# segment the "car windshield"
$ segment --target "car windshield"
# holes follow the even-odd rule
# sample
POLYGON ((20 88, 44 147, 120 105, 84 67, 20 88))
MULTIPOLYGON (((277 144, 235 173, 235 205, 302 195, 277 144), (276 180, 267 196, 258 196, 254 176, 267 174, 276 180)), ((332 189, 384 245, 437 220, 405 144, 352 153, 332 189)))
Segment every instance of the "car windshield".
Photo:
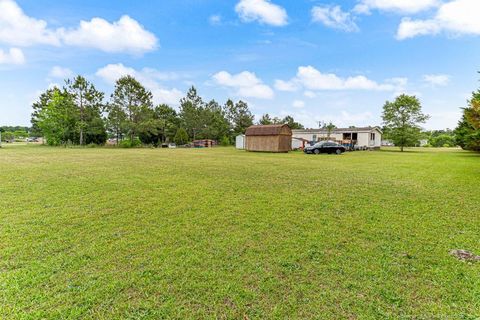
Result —
POLYGON ((313 146, 316 147, 320 147, 326 143, 327 142, 320 142, 318 143, 317 143, 313 146))

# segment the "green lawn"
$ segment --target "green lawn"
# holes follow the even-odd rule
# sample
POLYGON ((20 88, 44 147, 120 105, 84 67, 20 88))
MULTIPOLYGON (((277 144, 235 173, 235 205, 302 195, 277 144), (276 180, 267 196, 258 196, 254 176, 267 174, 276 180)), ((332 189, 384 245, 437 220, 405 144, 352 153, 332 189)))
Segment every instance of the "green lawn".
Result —
POLYGON ((449 255, 451 249, 465 249, 480 254, 480 155, 456 150, 418 150, 400 153, 395 150, 347 153, 341 156, 307 156, 300 153, 280 154, 248 153, 231 148, 162 150, 156 149, 73 149, 6 145, 0 152, 0 319, 281 319, 356 318, 475 319, 480 317, 480 263, 464 263, 449 255))

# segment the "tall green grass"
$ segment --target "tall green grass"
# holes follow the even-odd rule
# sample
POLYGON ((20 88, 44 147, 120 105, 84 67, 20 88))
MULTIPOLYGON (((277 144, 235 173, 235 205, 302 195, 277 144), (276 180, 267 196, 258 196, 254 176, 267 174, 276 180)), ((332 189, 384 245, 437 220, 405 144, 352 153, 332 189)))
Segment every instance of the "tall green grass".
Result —
POLYGON ((337 156, 307 156, 300 153, 280 154, 249 153, 228 148, 206 149, 94 149, 5 146, 0 151, 0 319, 276 319, 361 318, 474 319, 480 316, 480 264, 460 262, 448 254, 453 249, 464 249, 480 254, 480 155, 456 150, 411 150, 402 154, 394 149, 377 152, 355 152, 337 156))

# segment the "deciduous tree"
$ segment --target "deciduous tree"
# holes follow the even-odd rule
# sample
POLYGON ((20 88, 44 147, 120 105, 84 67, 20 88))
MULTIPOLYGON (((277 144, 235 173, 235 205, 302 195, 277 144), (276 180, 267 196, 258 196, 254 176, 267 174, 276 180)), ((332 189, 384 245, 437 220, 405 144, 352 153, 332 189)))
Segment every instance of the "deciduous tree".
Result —
POLYGON ((382 117, 387 131, 388 138, 392 140, 396 145, 400 147, 402 152, 404 151, 404 147, 414 145, 418 142, 421 132, 420 124, 425 123, 429 116, 422 112, 420 101, 414 96, 410 96, 403 94, 396 98, 394 102, 386 102, 383 108, 383 113, 382 117))
POLYGON ((49 145, 58 145, 65 144, 72 141, 75 136, 76 126, 79 116, 79 112, 74 103, 70 94, 64 90, 56 88, 51 91, 51 97, 46 106, 42 107, 39 111, 36 117, 37 122, 36 123, 43 133, 49 145))

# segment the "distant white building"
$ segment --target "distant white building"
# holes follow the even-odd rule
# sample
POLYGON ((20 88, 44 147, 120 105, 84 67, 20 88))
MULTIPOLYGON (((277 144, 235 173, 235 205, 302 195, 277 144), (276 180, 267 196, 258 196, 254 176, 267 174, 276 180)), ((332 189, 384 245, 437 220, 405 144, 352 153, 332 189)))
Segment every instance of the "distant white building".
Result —
POLYGON ((245 149, 245 135, 239 135, 235 137, 237 138, 236 139, 235 143, 236 149, 243 150, 245 149))
POLYGON ((424 147, 428 145, 429 141, 426 139, 421 139, 423 140, 419 140, 419 145, 420 147, 424 147))
POLYGON ((338 128, 334 129, 329 133, 327 129, 310 129, 292 130, 293 136, 295 138, 300 138, 305 139, 314 143, 319 141, 328 140, 332 140, 341 143, 345 143, 352 144, 356 147, 362 148, 377 149, 381 148, 382 137, 383 131, 378 127, 363 127, 361 128, 338 128))
POLYGON ((394 146, 394 143, 390 140, 382 140, 381 143, 382 146, 394 146))

